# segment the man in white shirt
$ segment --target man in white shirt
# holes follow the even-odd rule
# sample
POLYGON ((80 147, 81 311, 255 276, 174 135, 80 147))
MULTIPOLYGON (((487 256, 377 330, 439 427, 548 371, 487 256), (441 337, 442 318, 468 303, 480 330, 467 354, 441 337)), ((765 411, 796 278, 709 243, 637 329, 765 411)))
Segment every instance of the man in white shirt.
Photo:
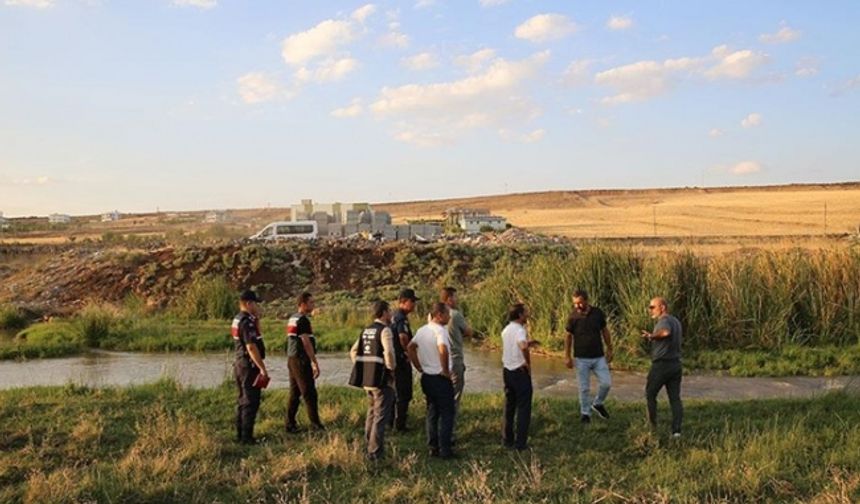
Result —
POLYGON ((455 412, 453 384, 451 380, 452 362, 450 352, 451 344, 446 326, 450 319, 449 308, 443 303, 435 303, 432 308, 430 322, 418 330, 406 349, 412 363, 421 374, 421 386, 426 398, 427 406, 426 428, 431 455, 447 459, 455 458, 452 448, 452 436, 455 412))
POLYGON ((384 456, 384 444, 385 426, 393 415, 393 407, 395 399, 395 378, 396 360, 392 332, 390 326, 392 317, 389 303, 380 300, 373 304, 374 322, 364 330, 350 350, 350 357, 354 364, 349 384, 353 386, 360 387, 367 391, 369 402, 365 427, 365 436, 367 443, 367 459, 376 461, 384 456))
POLYGON ((527 307, 522 303, 511 306, 508 316, 509 322, 502 332, 503 354, 503 376, 505 399, 505 409, 503 427, 503 441, 506 448, 515 448, 521 451, 528 448, 527 441, 530 421, 533 390, 530 372, 530 347, 536 345, 535 341, 529 340, 525 326, 527 322, 529 314, 527 307), (516 428, 513 424, 516 416, 516 428))

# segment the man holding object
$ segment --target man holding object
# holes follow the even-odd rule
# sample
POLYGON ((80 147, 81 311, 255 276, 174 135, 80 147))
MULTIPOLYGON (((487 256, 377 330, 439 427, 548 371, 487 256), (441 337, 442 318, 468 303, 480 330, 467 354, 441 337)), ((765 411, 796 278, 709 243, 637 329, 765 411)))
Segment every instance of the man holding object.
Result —
POLYGON ((661 297, 655 297, 648 305, 649 314, 656 322, 653 332, 642 330, 642 337, 651 342, 651 354, 652 364, 647 378, 646 389, 646 394, 648 417, 652 427, 656 427, 657 419, 657 396, 661 388, 665 385, 672 412, 672 438, 680 438, 683 412, 683 408, 680 395, 682 376, 681 354, 682 328, 680 321, 669 313, 666 300, 661 297))

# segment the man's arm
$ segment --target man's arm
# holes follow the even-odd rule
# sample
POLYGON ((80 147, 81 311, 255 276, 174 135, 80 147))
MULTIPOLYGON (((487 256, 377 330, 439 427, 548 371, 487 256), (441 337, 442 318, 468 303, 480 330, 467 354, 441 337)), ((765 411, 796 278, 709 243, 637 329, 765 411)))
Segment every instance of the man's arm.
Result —
POLYGON ((450 378, 451 376, 449 366, 449 352, 448 347, 444 344, 438 344, 437 347, 438 347, 440 363, 442 368, 442 376, 450 378))
POLYGON ((602 331, 602 335, 605 347, 605 356, 607 363, 611 363, 614 355, 611 337, 608 327, 604 326, 602 331))
POLYGON ((571 349, 573 336, 570 332, 566 332, 565 336, 564 345, 565 363, 567 368, 572 369, 573 367, 573 360, 571 354, 571 349))
POLYGON ((423 373, 423 369, 420 364, 417 354, 417 344, 413 341, 406 346, 408 356, 412 364, 416 369, 419 373, 423 373))
POLYGON ((473 329, 471 327, 467 322, 463 314, 458 312, 458 323, 461 331, 464 336, 470 338, 474 335, 473 329))
POLYGON ((248 352, 249 356, 254 364, 259 368, 262 375, 267 375, 268 373, 260 353, 257 347, 256 343, 251 342, 246 344, 246 348, 248 352))
POLYGON ((360 337, 352 346, 349 352, 350 358, 353 363, 355 362, 357 357, 359 344, 361 339, 360 337))
POLYGON ((302 334, 300 338, 306 353, 311 361, 314 379, 318 378, 320 374, 320 370, 314 350, 310 335, 302 334))
POLYGON ((655 326, 653 332, 642 331, 642 336, 647 339, 656 340, 667 338, 671 335, 671 331, 670 327, 666 324, 661 324, 659 321, 655 326))
POLYGON ((530 351, 529 349, 530 345, 528 341, 520 341, 518 344, 519 348, 520 348, 526 363, 525 365, 528 372, 530 373, 531 366, 530 359, 530 351))
POLYGON ((382 336, 383 356, 386 368, 393 371, 396 367, 396 359, 394 353, 393 338, 393 334, 389 328, 385 328, 382 332, 382 336))

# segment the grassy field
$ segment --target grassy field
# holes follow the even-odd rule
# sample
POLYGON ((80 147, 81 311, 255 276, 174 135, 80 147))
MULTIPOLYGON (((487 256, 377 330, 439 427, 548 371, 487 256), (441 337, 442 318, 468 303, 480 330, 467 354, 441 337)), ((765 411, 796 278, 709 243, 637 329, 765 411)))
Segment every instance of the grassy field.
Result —
POLYGON ((740 188, 579 191, 559 191, 379 205, 399 220, 437 218, 450 207, 483 208, 505 217, 513 224, 537 232, 578 238, 659 236, 666 237, 715 236, 766 236, 819 235, 824 234, 825 212, 823 205, 827 204, 827 233, 855 233, 860 223, 860 184, 829 186, 793 186, 740 188))
POLYGON ((663 426, 653 433, 646 427, 642 404, 609 404, 613 418, 583 427, 577 421, 577 402, 539 398, 535 401, 529 451, 521 454, 501 448, 499 430, 503 399, 500 394, 466 395, 459 424, 459 460, 446 462, 428 458, 419 424, 424 407, 422 398, 415 401, 412 433, 387 438, 388 459, 376 465, 363 461, 364 396, 359 390, 325 388, 321 390, 322 417, 329 429, 323 434, 286 435, 282 431, 286 391, 265 392, 256 434, 264 439, 261 446, 245 447, 233 443, 234 390, 227 386, 211 390, 185 390, 168 381, 141 387, 93 390, 74 386, 0 391, 0 501, 33 503, 110 502, 162 503, 261 502, 788 502, 850 503, 860 499, 860 398, 836 394, 806 401, 791 400, 687 404, 683 440, 668 439, 667 408, 661 403, 663 426))

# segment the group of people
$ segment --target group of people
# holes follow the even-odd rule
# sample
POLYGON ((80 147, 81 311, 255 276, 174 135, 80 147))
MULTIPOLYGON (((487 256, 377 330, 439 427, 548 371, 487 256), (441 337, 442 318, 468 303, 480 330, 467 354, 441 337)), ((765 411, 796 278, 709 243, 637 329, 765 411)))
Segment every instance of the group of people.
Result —
MULTIPOLYGON (((377 301, 372 305, 373 322, 365 328, 350 349, 353 367, 348 383, 367 392, 368 406, 365 428, 368 460, 378 460, 384 456, 384 443, 386 428, 406 432, 409 406, 413 396, 413 367, 420 375, 420 386, 426 400, 426 433, 430 455, 444 459, 456 458, 456 423, 465 383, 464 339, 474 334, 459 308, 457 289, 447 287, 441 290, 439 300, 431 304, 426 323, 413 334, 409 318, 419 300, 413 289, 402 289, 395 309, 386 301, 377 301)), ((567 367, 577 369, 581 423, 590 423, 592 414, 609 420, 605 402, 611 388, 612 341, 604 311, 589 303, 588 293, 578 289, 573 296, 573 309, 565 327, 565 357, 567 367), (598 383, 597 395, 591 396, 591 374, 596 376, 598 383)), ((527 450, 533 391, 531 349, 540 344, 528 335, 529 308, 523 302, 509 307, 506 325, 501 333, 503 377, 505 402, 502 432, 503 445, 508 449, 527 450)), ((263 339, 259 327, 259 299, 253 291, 245 291, 240 298, 240 312, 233 321, 232 331, 236 352, 234 367, 238 393, 236 420, 237 440, 242 443, 254 444, 253 428, 260 401, 261 388, 268 382, 263 339)), ((680 437, 683 409, 680 397, 682 325, 671 313, 664 297, 654 297, 647 307, 655 325, 652 331, 643 330, 641 336, 651 344, 651 365, 645 389, 648 418, 653 427, 657 422, 657 394, 666 387, 672 413, 672 437, 680 437)), ((285 425, 286 432, 297 432, 296 415, 303 398, 313 429, 325 429, 319 418, 315 381, 320 372, 316 356, 316 341, 309 318, 315 306, 313 296, 305 291, 298 298, 298 311, 287 323, 287 347, 290 390, 285 425)))

